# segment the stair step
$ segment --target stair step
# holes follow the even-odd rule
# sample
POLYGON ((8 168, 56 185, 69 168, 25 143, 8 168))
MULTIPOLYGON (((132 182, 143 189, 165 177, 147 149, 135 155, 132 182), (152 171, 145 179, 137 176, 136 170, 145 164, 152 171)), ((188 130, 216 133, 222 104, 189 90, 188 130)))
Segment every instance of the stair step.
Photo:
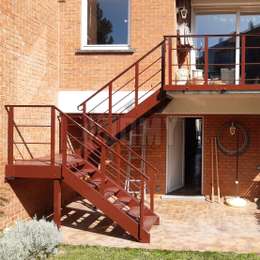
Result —
POLYGON ((94 167, 90 166, 85 166, 81 171, 89 175, 92 175, 97 171, 94 167))
POLYGON ((94 189, 98 188, 97 187, 95 184, 88 181, 85 183, 92 188, 94 189))
POLYGON ((128 196, 124 195, 126 196, 122 195, 121 196, 117 196, 119 201, 123 202, 121 203, 129 204, 132 200, 133 199, 129 196, 128 196))
POLYGON ((88 174, 82 171, 75 171, 74 174, 76 174, 78 177, 83 178, 88 176, 88 174))
POLYGON ((94 188, 98 188, 101 184, 102 183, 101 179, 96 179, 90 178, 92 179, 88 179, 87 182, 89 184, 92 186, 94 186, 94 188))
POLYGON ((123 209, 126 205, 120 201, 118 200, 117 200, 112 204, 119 209, 123 209))
POLYGON ((149 232, 151 228, 157 220, 159 218, 156 216, 145 216, 144 219, 144 229, 148 232, 149 232))
POLYGON ((113 191, 106 191, 104 192, 104 196, 107 200, 108 199, 115 194, 114 193, 113 191))
POLYGON ((111 193, 116 194, 120 189, 115 186, 108 186, 104 188, 104 193, 109 192, 113 192, 111 193))
POLYGON ((139 218, 140 216, 140 207, 136 206, 132 207, 127 211, 128 215, 129 215, 135 218, 139 218))

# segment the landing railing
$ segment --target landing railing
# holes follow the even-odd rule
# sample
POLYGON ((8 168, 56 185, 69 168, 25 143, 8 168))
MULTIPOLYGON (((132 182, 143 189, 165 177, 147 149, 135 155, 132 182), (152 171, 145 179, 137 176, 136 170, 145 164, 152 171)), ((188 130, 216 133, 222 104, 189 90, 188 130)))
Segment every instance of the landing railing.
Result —
MULTIPOLYGON (((102 181, 100 191, 104 191, 106 177, 108 177, 124 189, 126 182, 130 179, 139 180, 131 183, 131 189, 135 191, 134 199, 139 203, 140 209, 140 227, 143 228, 144 205, 154 211, 154 174, 148 175, 136 166, 129 162, 121 148, 127 149, 136 154, 122 142, 117 140, 99 125, 92 121, 103 133, 103 138, 101 135, 97 136, 85 128, 71 117, 54 106, 27 105, 9 105, 5 107, 8 113, 8 166, 14 166, 18 164, 33 165, 59 165, 82 177, 88 177, 83 175, 85 165, 90 164, 102 173, 102 181), (84 142, 78 135, 81 131, 86 137, 87 142, 84 142), (77 131, 70 131, 71 126, 77 131), (115 144, 108 145, 111 140, 115 144), (150 195, 148 201, 146 193, 150 195), (107 137, 111 138, 108 143, 107 137), (29 137, 34 139, 28 140, 29 137)), ((157 171, 154 167, 147 162, 145 162, 150 172, 157 171)))
POLYGON ((106 114, 103 120, 99 122, 102 126, 111 129, 113 121, 119 118, 122 113, 126 113, 136 107, 153 92, 159 89, 166 90, 213 90, 217 89, 224 90, 260 90, 260 34, 248 33, 244 34, 193 35, 169 35, 164 37, 164 40, 148 52, 142 57, 110 81, 77 107, 90 115, 97 113, 106 114))
POLYGON ((195 89, 202 90, 213 90, 217 89, 228 90, 245 90, 260 89, 260 34, 220 34, 218 35, 189 35, 183 36, 179 35, 171 36, 165 36, 166 47, 167 67, 165 71, 167 79, 165 90, 180 90, 184 89, 189 90, 195 89))
POLYGON ((56 154, 61 153, 60 144, 60 139, 58 134, 60 126, 58 118, 59 113, 54 106, 46 105, 7 105, 5 108, 8 114, 8 165, 32 163, 39 163, 47 165, 54 165, 57 161, 56 154))

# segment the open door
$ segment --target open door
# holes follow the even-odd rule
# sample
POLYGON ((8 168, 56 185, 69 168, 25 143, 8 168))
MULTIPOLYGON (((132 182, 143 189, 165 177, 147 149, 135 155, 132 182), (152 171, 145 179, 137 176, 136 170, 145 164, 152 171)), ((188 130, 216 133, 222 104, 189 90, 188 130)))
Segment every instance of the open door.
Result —
POLYGON ((185 119, 173 117, 168 117, 168 129, 167 144, 168 148, 167 163, 167 184, 166 182, 167 193, 180 189, 184 186, 184 151, 185 145, 184 140, 185 140, 184 136, 185 130, 184 125, 185 127, 185 119))

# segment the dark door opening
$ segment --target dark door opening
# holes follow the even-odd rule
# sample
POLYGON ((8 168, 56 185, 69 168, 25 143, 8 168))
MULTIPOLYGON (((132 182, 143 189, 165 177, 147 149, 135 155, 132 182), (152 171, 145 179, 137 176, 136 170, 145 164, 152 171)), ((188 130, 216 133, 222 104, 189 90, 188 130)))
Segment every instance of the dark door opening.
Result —
POLYGON ((201 195, 202 158, 202 119, 198 118, 185 118, 185 127, 184 136, 185 142, 184 165, 184 187, 180 189, 173 192, 172 195, 201 195))

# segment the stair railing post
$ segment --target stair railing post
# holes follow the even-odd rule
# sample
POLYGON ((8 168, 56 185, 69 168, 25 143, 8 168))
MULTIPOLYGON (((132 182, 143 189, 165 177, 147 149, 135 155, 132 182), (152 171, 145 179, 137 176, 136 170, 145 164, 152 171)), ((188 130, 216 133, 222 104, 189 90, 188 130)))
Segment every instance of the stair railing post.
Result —
MULTIPOLYGON (((83 141, 84 147, 83 156, 86 161, 88 157, 88 152, 86 148, 87 146, 87 135, 85 131, 83 133, 83 141)), ((86 130, 88 126, 88 121, 86 117, 87 110, 86 101, 83 106, 83 126, 86 130)))
POLYGON ((54 214, 53 217, 54 221, 58 228, 60 228, 61 224, 61 190, 61 181, 59 180, 53 180, 53 210, 54 214))
POLYGON ((166 48, 166 39, 165 37, 161 47, 161 83, 162 91, 165 86, 165 76, 166 60, 165 56, 166 48))
POLYGON ((245 84, 246 72, 246 36, 244 33, 242 36, 241 42, 242 40, 242 44, 241 48, 242 50, 241 57, 241 83, 239 84, 243 85, 245 84))
POLYGON ((135 66, 135 107, 139 106, 138 105, 138 101, 139 97, 138 95, 139 81, 139 63, 136 63, 135 66))
POLYGON ((55 162, 55 140, 56 124, 55 126, 56 122, 55 118, 56 114, 56 113, 55 109, 52 105, 51 110, 51 148, 50 153, 51 165, 54 166, 55 162))
POLYGON ((208 84, 208 80, 209 64, 209 40, 208 36, 205 36, 204 40, 205 44, 204 49, 205 54, 204 59, 204 84, 206 85, 208 84))
POLYGON ((101 181, 100 192, 103 193, 104 193, 105 177, 106 173, 105 175, 106 169, 106 160, 107 160, 106 156, 107 156, 106 148, 102 143, 101 148, 101 164, 100 168, 101 174, 101 181))
POLYGON ((139 231, 139 238, 141 241, 141 230, 143 229, 144 219, 144 200, 145 194, 144 196, 145 189, 144 180, 142 177, 141 182, 141 188, 140 186, 141 191, 140 206, 140 216, 139 231))
MULTIPOLYGON (((118 170, 117 175, 117 182, 120 186, 120 175, 121 165, 121 161, 119 156, 117 156, 116 159, 116 165, 118 170)), ((119 141, 116 145, 116 153, 120 155, 121 153, 121 145, 119 141)))
POLYGON ((113 88, 112 81, 109 85, 109 113, 108 117, 110 118, 108 118, 109 124, 109 130, 112 134, 112 86, 113 88))
POLYGON ((13 165, 13 151, 14 133, 14 109, 11 105, 11 107, 9 107, 8 116, 8 163, 9 165, 13 165))
POLYGON ((65 168, 67 164, 67 118, 66 116, 62 114, 61 119, 61 140, 62 146, 61 144, 62 152, 62 164, 65 168))
POLYGON ((172 40, 170 36, 168 39, 168 85, 171 86, 172 84, 172 40))
POLYGON ((152 175, 150 179, 150 208, 153 213, 154 211, 154 176, 152 175))

